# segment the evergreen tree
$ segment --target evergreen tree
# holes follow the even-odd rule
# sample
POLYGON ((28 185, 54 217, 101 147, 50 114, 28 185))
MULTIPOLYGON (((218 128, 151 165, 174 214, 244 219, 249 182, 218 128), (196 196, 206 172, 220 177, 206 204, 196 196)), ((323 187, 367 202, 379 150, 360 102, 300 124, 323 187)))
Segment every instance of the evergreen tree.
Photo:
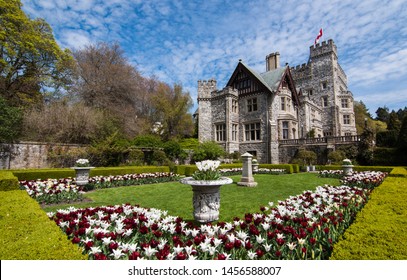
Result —
POLYGON ((398 155, 399 154, 402 158, 402 161, 405 161, 401 164, 407 164, 407 156, 406 158, 407 150, 407 117, 406 115, 403 119, 400 131, 398 137, 397 147, 399 151, 398 155))
POLYGON ((357 160, 359 164, 364 165, 368 165, 372 164, 373 159, 374 145, 374 134, 372 129, 368 125, 364 130, 361 136, 360 140, 358 144, 358 151, 357 160))
POLYGON ((389 118, 389 108, 385 106, 383 107, 379 107, 376 111, 376 120, 379 120, 387 123, 387 122, 389 118))
POLYGON ((387 129, 390 130, 394 130, 399 131, 401 127, 401 122, 398 117, 397 113, 394 110, 390 113, 389 118, 387 124, 387 129))

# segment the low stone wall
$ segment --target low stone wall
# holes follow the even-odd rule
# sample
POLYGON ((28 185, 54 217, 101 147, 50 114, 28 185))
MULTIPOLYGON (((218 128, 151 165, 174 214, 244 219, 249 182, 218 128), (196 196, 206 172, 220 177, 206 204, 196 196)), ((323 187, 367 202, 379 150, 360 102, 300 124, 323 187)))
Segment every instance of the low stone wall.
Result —
POLYGON ((78 149, 84 146, 72 144, 54 143, 26 142, 19 142, 21 143, 9 144, 0 144, 0 169, 17 169, 40 168, 47 168, 51 167, 48 157, 49 153, 54 151, 62 152, 60 151, 66 152, 73 149, 78 149))
POLYGON ((317 160, 316 164, 321 165, 327 164, 328 158, 328 154, 332 151, 338 150, 340 146, 353 146, 351 145, 357 146, 357 143, 350 144, 348 143, 344 143, 326 144, 320 143, 322 144, 313 144, 315 145, 310 144, 288 145, 279 145, 279 160, 280 164, 291 163, 300 148, 313 151, 317 154, 317 160))

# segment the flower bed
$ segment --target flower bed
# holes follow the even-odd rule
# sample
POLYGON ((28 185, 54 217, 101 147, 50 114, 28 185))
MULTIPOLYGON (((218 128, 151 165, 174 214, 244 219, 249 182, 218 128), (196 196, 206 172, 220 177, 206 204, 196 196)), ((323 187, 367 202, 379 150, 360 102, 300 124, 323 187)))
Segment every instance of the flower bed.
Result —
POLYGON ((178 180, 178 175, 166 172, 158 172, 154 173, 131 174, 112 176, 99 176, 91 177, 88 184, 84 186, 80 186, 76 185, 75 180, 70 178, 60 179, 56 179, 24 181, 20 181, 20 188, 26 190, 31 197, 35 199, 40 203, 50 204, 55 203, 78 201, 83 200, 83 193, 88 190, 124 186, 145 184, 165 182, 178 180))
POLYGON ((30 196, 35 199, 40 203, 50 204, 53 203, 78 201, 83 200, 83 188, 75 184, 74 180, 68 178, 66 179, 50 179, 46 180, 26 181, 20 181, 20 188, 25 189, 30 196))
POLYGON ((168 216, 165 211, 154 209, 146 209, 136 206, 126 205, 81 209, 72 208, 54 213, 49 213, 49 217, 55 221, 74 243, 82 247, 84 253, 88 253, 91 259, 208 259, 328 259, 332 250, 332 246, 343 232, 352 222, 356 214, 366 202, 371 190, 346 186, 325 186, 317 188, 315 192, 307 191, 298 196, 294 196, 278 203, 276 207, 261 207, 262 213, 247 214, 241 219, 236 218, 232 223, 221 222, 216 225, 206 224, 199 227, 184 221, 178 217, 168 216))
POLYGON ((343 177, 343 170, 322 170, 319 172, 319 176, 325 178, 338 178, 338 179, 343 177))
POLYGON ((387 172, 375 171, 367 171, 365 172, 354 172, 350 175, 344 177, 341 181, 342 183, 347 185, 350 186, 360 187, 372 189, 381 184, 386 176, 387 176, 387 172))
POLYGON ((123 175, 109 176, 96 176, 89 179, 89 183, 86 187, 86 189, 96 189, 116 187, 121 186, 125 186, 146 184, 167 182, 171 181, 175 181, 179 179, 179 177, 177 174, 165 172, 156 172, 154 173, 130 174, 123 175))
MULTIPOLYGON (((271 174, 273 175, 286 174, 286 170, 284 169, 275 169, 263 168, 259 168, 257 174, 271 174)), ((242 168, 231 168, 227 169, 221 169, 219 170, 223 177, 224 176, 241 175, 242 173, 242 168)))

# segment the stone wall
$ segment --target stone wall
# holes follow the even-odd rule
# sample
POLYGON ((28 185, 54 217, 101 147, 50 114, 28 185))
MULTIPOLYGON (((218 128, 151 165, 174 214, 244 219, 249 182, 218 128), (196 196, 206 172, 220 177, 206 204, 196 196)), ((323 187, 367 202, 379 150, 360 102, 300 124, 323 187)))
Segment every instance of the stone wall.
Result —
POLYGON ((14 144, 0 144, 0 169, 17 169, 40 168, 48 168, 52 166, 49 160, 49 154, 52 152, 63 153, 72 150, 80 148, 84 146, 72 144, 50 143, 28 142, 21 142, 14 144))
POLYGON ((340 150, 341 145, 342 148, 354 146, 357 147, 357 143, 352 144, 346 143, 337 143, 333 144, 317 144, 313 145, 309 144, 305 145, 279 145, 279 164, 287 163, 291 163, 295 157, 299 149, 304 149, 312 151, 317 154, 317 162, 314 164, 323 165, 327 164, 328 160, 328 154, 333 151, 340 150))

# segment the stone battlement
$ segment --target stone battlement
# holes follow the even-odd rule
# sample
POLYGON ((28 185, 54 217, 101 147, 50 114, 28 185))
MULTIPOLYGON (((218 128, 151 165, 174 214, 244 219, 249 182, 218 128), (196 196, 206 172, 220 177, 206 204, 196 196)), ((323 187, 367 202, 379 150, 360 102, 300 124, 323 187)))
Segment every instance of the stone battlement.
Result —
POLYGON ((216 79, 210 79, 208 80, 198 80, 198 87, 214 87, 216 88, 217 83, 216 79))
POLYGON ((331 54, 333 51, 336 56, 337 54, 337 48, 335 44, 332 39, 327 40, 329 41, 324 41, 315 45, 310 46, 310 58, 331 54))

